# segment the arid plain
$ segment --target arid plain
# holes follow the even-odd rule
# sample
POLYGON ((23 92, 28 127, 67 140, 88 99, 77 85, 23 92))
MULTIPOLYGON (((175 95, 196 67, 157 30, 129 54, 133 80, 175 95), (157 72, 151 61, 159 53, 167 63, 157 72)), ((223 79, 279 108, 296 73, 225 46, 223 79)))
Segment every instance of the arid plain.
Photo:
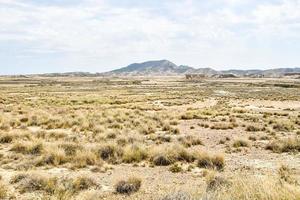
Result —
POLYGON ((263 199, 267 200, 300 199, 300 79, 266 78, 203 79, 196 81, 189 81, 179 77, 92 78, 24 77, 0 77, 0 199, 159 199, 163 200, 216 199, 263 199))

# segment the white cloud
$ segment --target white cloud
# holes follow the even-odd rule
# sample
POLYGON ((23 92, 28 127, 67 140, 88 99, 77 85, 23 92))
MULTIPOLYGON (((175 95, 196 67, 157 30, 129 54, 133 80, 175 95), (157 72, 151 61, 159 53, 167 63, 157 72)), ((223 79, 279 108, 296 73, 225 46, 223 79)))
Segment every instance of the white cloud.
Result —
POLYGON ((95 66, 100 65, 117 66, 135 59, 166 58, 174 59, 178 62, 191 62, 187 63, 200 66, 207 65, 222 65, 235 64, 233 65, 268 63, 268 59, 263 62, 258 58, 256 63, 247 62, 246 58, 235 58, 235 55, 246 56, 242 53, 255 55, 255 44, 251 40, 275 40, 279 38, 299 40, 300 30, 300 0, 283 0, 276 3, 269 1, 263 4, 259 1, 241 0, 214 0, 207 2, 191 0, 165 1, 161 3, 157 2, 153 7, 139 6, 120 6, 104 0, 86 0, 74 5, 38 4, 33 1, 9 0, 0 0, 0 43, 10 41, 18 44, 22 44, 22 48, 15 48, 16 54, 21 55, 25 53, 40 56, 39 54, 51 54, 56 53, 64 55, 66 60, 62 63, 70 66, 79 63, 83 66, 95 66), (226 56, 234 58, 229 61, 226 56), (214 57, 223 58, 219 60, 214 57))

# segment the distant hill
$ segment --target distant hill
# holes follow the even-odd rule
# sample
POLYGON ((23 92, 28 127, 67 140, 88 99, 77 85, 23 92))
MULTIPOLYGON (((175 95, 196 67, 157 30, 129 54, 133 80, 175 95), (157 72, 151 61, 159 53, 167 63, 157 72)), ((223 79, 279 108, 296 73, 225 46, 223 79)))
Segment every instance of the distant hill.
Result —
POLYGON ((220 74, 220 72, 215 70, 211 68, 197 68, 199 69, 194 69, 192 73, 199 74, 204 74, 208 76, 211 76, 216 74, 220 74))
POLYGON ((100 73, 96 73, 84 72, 67 72, 63 73, 51 73, 37 74, 38 76, 45 77, 96 77, 101 75, 100 73))
POLYGON ((191 72, 195 69, 194 68, 187 66, 182 65, 178 66, 175 64, 167 60, 159 60, 157 61, 149 61, 141 63, 135 63, 131 64, 126 67, 115 70, 105 73, 103 74, 106 75, 155 75, 177 75, 186 73, 191 72))
POLYGON ((198 69, 185 65, 180 65, 178 66, 170 61, 166 60, 159 60, 157 61, 149 61, 141 63, 135 63, 119 69, 104 73, 103 74, 107 76, 107 75, 112 76, 133 76, 137 75, 148 76, 155 76, 153 75, 160 76, 174 75, 193 74, 204 74, 210 76, 221 73, 211 68, 198 68, 198 69))
POLYGON ((278 69, 273 69, 265 70, 261 73, 266 77, 277 77, 282 76, 289 73, 300 73, 300 68, 276 68, 278 69))
POLYGON ((254 74, 262 74, 263 72, 263 70, 237 70, 234 69, 230 70, 222 70, 221 73, 226 74, 234 74, 238 76, 248 76, 254 74))
MULTIPOLYGON (((39 74, 36 76, 51 77, 85 77, 120 76, 167 76, 174 75, 197 74, 201 74, 201 76, 212 77, 230 77, 227 75, 232 75, 231 77, 280 77, 284 76, 288 74, 295 74, 300 77, 297 73, 300 73, 300 68, 282 68, 263 70, 239 70, 235 69, 218 71, 211 68, 196 68, 185 65, 180 65, 178 66, 172 62, 167 60, 158 60, 154 61, 150 61, 139 63, 134 63, 124 67, 114 70, 108 72, 100 73, 78 72, 56 73, 51 73, 39 74)), ((31 74, 26 76, 32 76, 31 74)))
POLYGON ((237 69, 217 71, 211 68, 195 68, 185 65, 181 65, 177 66, 177 65, 167 60, 159 60, 157 61, 149 61, 141 63, 135 63, 119 69, 104 73, 101 75, 108 76, 138 76, 136 75, 145 76, 163 76, 172 75, 195 74, 203 74, 209 77, 216 75, 228 74, 232 74, 238 77, 251 76, 255 77, 259 76, 270 77, 278 77, 282 76, 287 73, 300 73, 300 68, 284 68, 264 70, 235 70, 237 69))

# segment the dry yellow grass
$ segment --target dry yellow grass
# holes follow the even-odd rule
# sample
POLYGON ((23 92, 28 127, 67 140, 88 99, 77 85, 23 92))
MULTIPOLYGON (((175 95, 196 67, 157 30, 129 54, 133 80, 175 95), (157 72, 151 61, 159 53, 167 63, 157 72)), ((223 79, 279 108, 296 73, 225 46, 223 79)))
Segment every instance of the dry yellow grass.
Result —
MULTIPOLYGON (((113 78, 106 80, 98 77, 89 79, 81 78, 31 78, 38 83, 33 84, 26 78, 20 78, 17 84, 4 82, 11 79, 1 77, 0 83, 0 174, 3 178, 1 182, 0 198, 23 199, 29 198, 60 199, 148 199, 159 198, 177 187, 185 191, 183 196, 191 198, 195 195, 208 199, 298 199, 297 183, 299 163, 299 104, 300 94, 297 86, 288 89, 274 86, 281 79, 269 80, 252 85, 248 80, 206 80, 202 82, 186 82, 180 77, 165 78, 136 78, 139 84, 135 84, 133 78, 113 78), (207 171, 216 170, 221 178, 211 179, 212 188, 218 183, 220 188, 202 193, 206 186, 204 182, 207 171), (276 168, 279 161, 287 165, 279 169, 280 179, 260 176, 272 172, 276 168), (241 175, 236 171, 243 171, 245 176, 254 176, 248 180, 237 180, 241 175), (122 180, 119 186, 114 187, 118 180, 122 180), (128 177, 141 177, 134 181, 128 177), (129 194, 123 196, 118 193, 129 194), (295 173, 295 177, 290 176, 295 173)), ((298 86, 298 81, 291 83, 298 86)))
POLYGON ((251 200, 255 199, 260 200, 296 200, 300 198, 300 190, 298 185, 291 185, 287 183, 282 183, 275 179, 271 177, 249 177, 245 178, 244 175, 238 175, 231 180, 222 184, 213 190, 209 190, 204 196, 205 199, 218 200, 229 200, 227 199, 236 200, 251 200))

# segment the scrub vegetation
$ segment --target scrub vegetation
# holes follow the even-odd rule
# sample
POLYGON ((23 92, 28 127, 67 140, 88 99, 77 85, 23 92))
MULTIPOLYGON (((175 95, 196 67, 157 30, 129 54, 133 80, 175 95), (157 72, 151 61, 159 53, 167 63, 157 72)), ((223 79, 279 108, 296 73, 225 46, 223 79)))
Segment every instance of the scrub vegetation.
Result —
POLYGON ((273 200, 300 199, 300 156, 300 99, 299 80, 271 79, 250 80, 246 79, 206 79, 199 81, 187 81, 182 77, 159 78, 155 77, 107 78, 96 77, 90 78, 62 77, 0 77, 0 199, 161 199, 166 200, 189 199, 268 199, 273 200), (290 84, 296 86, 287 88, 277 87, 276 84, 290 84))

